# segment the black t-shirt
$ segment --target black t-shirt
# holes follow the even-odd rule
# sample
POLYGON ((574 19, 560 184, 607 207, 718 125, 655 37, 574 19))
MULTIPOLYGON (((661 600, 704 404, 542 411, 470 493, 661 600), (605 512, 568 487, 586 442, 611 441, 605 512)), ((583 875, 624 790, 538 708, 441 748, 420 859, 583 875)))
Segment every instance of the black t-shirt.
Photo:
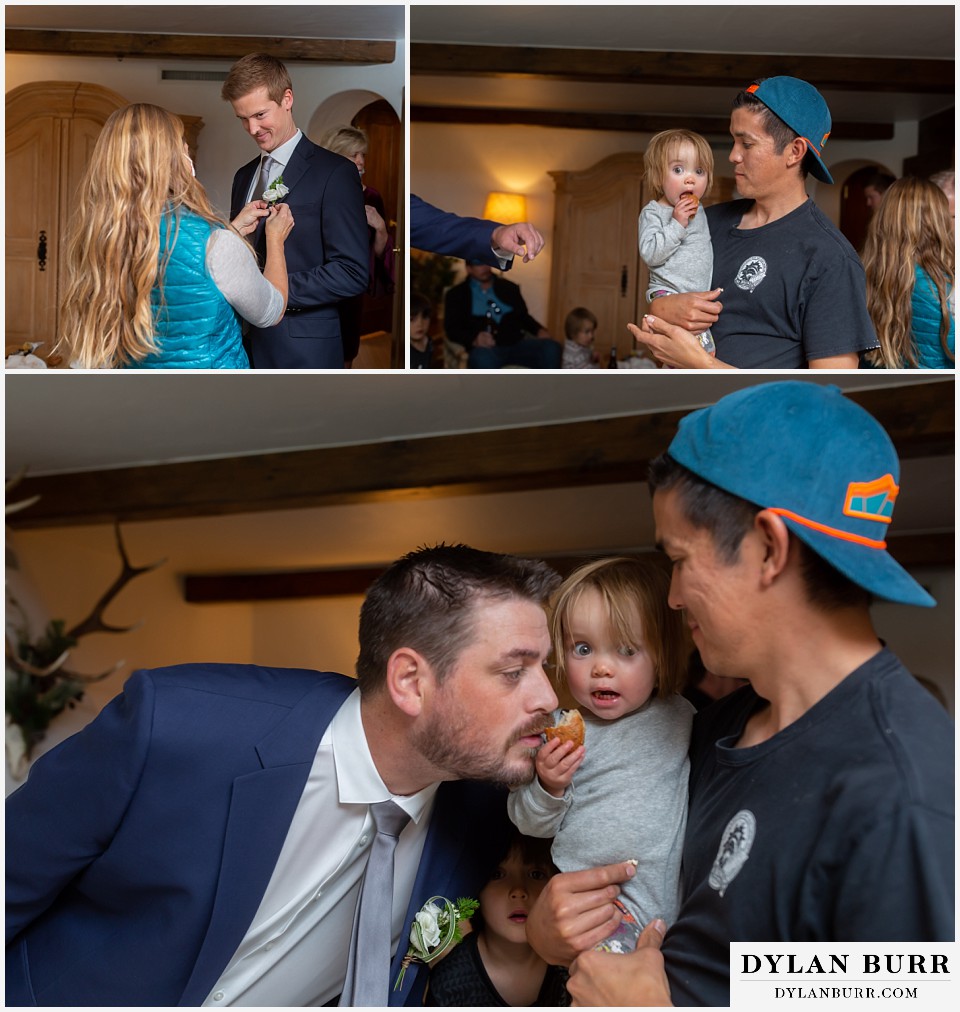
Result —
MULTIPOLYGON (((431 969, 427 997, 424 1003, 429 1006, 466 1007, 508 1007, 508 1003, 497 992, 486 971, 478 950, 476 933, 471 931, 462 942, 431 969)), ((548 967, 540 991, 532 1007, 566 1007, 571 1003, 565 987, 567 972, 563 967, 548 967)))
POLYGON ((721 318, 710 328, 716 342, 718 359, 739 368, 805 368, 809 360, 867 350, 879 346, 866 306, 864 270, 855 250, 810 199, 782 218, 756 229, 738 229, 739 222, 754 202, 742 199, 706 208, 714 253, 713 288, 723 287, 721 318))
POLYGON ((767 741, 749 748, 733 748, 749 716, 765 704, 748 685, 715 703, 695 716, 691 755, 690 804, 683 859, 681 910, 664 940, 663 949, 674 1005, 729 1005, 729 942, 945 941, 954 939, 954 727, 947 713, 886 648, 844 680, 798 720, 767 741))

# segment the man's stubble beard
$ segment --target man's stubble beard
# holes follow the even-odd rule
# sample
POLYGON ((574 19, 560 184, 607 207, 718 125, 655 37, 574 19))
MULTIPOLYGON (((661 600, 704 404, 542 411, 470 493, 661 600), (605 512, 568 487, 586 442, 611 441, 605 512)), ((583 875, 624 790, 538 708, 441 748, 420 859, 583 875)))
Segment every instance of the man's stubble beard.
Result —
MULTIPOLYGON (((523 758, 511 760, 506 757, 507 747, 495 753, 489 736, 480 747, 471 744, 465 732, 468 726, 468 719, 462 716, 455 720, 437 715, 430 724, 415 731, 412 743, 422 757, 446 774, 445 779, 470 780, 493 783, 509 787, 519 786, 531 782, 535 775, 535 757, 537 749, 525 749, 523 758)), ((509 747, 514 746, 521 735, 515 736, 509 747)), ((533 733, 532 727, 527 733, 533 733)))

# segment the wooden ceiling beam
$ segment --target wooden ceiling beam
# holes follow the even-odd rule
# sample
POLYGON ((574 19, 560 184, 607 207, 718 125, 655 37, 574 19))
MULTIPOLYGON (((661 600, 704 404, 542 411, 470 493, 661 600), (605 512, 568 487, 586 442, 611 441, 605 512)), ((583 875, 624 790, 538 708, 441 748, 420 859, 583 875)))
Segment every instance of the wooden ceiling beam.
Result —
POLYGON ((235 60, 252 52, 267 52, 284 61, 350 65, 385 64, 394 62, 397 44, 393 41, 320 39, 304 38, 222 36, 12 29, 6 29, 6 52, 92 57, 133 58, 168 60, 235 60))
MULTIPOLYGON (((194 604, 242 602, 364 595, 374 581, 384 570, 384 566, 260 573, 190 574, 183 576, 183 593, 185 602, 194 604)), ((950 533, 891 536, 888 541, 890 554, 904 567, 940 567, 954 564, 954 534, 950 533)), ((623 554, 647 556, 668 566, 667 558, 656 549, 631 545, 607 546, 593 553, 585 552, 576 555, 544 553, 538 556, 551 564, 562 576, 567 576, 577 566, 594 557, 623 554)))
MULTIPOLYGON (((649 460, 667 447, 685 410, 391 441, 352 446, 250 455, 188 462, 25 478, 17 485, 17 500, 40 496, 34 505, 7 517, 11 528, 29 528, 221 515, 357 503, 626 483, 644 481, 649 460)), ((849 396, 870 411, 886 428, 902 458, 952 455, 954 451, 954 388, 951 379, 929 383, 849 392, 849 396)))
POLYGON ((915 59, 683 52, 578 49, 424 43, 410 43, 410 75, 453 75, 511 77, 541 77, 561 80, 658 85, 728 87, 734 90, 759 78, 781 75, 796 76, 814 83, 820 89, 953 95, 955 88, 954 61, 941 59, 915 59))
MULTIPOLYGON (((655 133, 668 128, 689 130, 705 136, 729 139, 729 116, 722 117, 644 114, 526 109, 483 106, 474 107, 430 105, 419 103, 410 106, 411 122, 479 125, 492 124, 499 126, 513 125, 639 133, 655 133)), ((839 122, 834 124, 830 137, 834 140, 884 141, 894 138, 894 123, 839 122)))

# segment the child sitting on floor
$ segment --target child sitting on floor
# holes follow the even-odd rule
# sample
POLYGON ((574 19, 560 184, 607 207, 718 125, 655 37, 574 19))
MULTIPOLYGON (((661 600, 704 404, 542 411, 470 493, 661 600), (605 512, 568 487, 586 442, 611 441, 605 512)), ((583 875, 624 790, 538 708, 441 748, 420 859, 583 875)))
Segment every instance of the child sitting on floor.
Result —
POLYGON ((598 319, 590 310, 583 307, 577 307, 569 312, 564 322, 565 340, 562 357, 562 369, 582 369, 597 368, 597 357, 594 350, 594 341, 598 319))

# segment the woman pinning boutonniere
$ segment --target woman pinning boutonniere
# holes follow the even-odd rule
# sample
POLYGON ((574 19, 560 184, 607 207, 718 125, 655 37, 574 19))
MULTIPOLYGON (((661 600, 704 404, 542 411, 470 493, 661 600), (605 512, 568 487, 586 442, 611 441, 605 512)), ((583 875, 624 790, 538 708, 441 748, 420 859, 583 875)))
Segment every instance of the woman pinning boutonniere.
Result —
POLYGON ((181 119, 161 107, 138 102, 114 111, 100 132, 78 188, 63 251, 64 280, 59 343, 55 350, 77 369, 157 368, 244 369, 251 367, 242 340, 241 319, 258 328, 274 327, 283 318, 288 293, 285 242, 294 224, 291 208, 281 203, 268 210, 260 201, 252 201, 229 223, 213 207, 194 172, 181 119), (265 218, 265 262, 262 273, 253 251, 244 238, 265 218))

